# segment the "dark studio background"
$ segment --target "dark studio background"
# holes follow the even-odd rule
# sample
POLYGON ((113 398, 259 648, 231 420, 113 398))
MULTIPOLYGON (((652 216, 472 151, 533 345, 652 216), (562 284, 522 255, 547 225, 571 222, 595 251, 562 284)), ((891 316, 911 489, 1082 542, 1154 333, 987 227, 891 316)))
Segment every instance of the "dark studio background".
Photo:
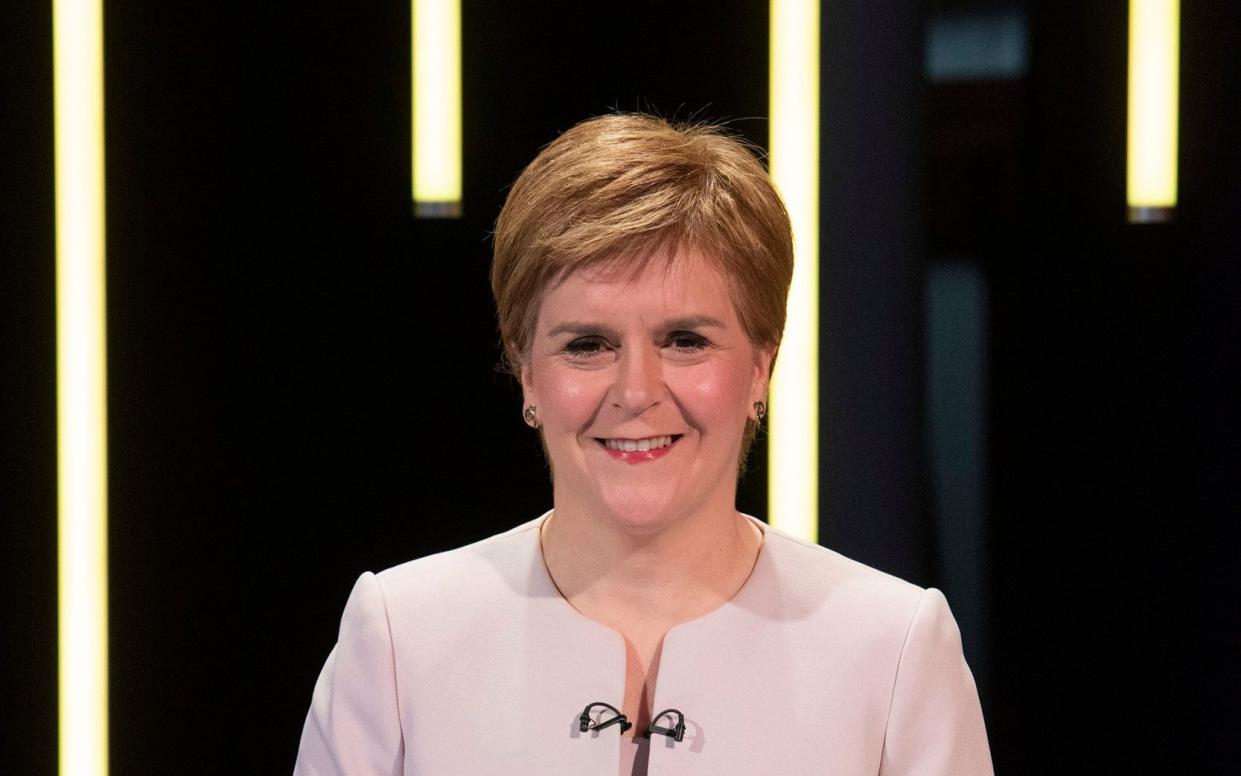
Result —
MULTIPOLYGON (((582 3, 464 3, 465 217, 416 222, 408 198, 408 5, 325 2, 291 4, 114 2, 106 5, 112 766, 114 774, 289 772, 311 692, 356 575, 493 534, 541 514, 551 495, 537 443, 520 420, 519 392, 495 367, 500 355, 487 277, 490 229, 508 185, 542 145, 580 119, 617 107, 723 120, 761 145, 767 141, 767 4, 629 2, 588 11, 582 3)), ((1237 514, 1236 363, 1241 217, 1236 3, 1183 3, 1180 206, 1174 225, 1131 226, 1124 223, 1126 3, 850 2, 823 3, 823 535, 826 545, 915 582, 946 589, 979 681, 997 772, 1223 772, 1236 758, 1240 586, 1230 524, 1237 514), (923 70, 928 27, 937 19, 1000 13, 1023 19, 1029 57, 1016 77, 935 82, 923 70), (934 335, 935 278, 965 272, 983 283, 975 350, 934 335), (936 372, 950 350, 972 368, 936 372), (976 450, 960 468, 942 456, 976 450)), ((5 14, 14 38, 3 50, 4 273, 0 293, 4 361, 2 520, 6 773, 53 773, 56 753, 54 245, 50 5, 26 3, 5 14)), ((765 515, 765 459, 758 454, 742 490, 742 509, 765 515)))

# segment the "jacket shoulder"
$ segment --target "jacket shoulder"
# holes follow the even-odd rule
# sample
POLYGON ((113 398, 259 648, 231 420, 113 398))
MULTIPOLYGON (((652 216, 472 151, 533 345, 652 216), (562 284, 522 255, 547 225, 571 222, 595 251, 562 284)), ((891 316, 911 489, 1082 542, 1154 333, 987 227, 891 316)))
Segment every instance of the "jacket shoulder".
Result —
POLYGON ((542 563, 538 542, 538 519, 501 533, 458 548, 418 558, 381 571, 376 576, 393 615, 403 611, 417 611, 420 619, 437 614, 449 615, 472 611, 477 612, 504 605, 529 587, 533 562, 542 563))
POLYGON ((834 550, 796 538, 775 529, 768 529, 768 539, 772 562, 783 587, 791 597, 793 606, 815 619, 828 618, 835 622, 865 622, 871 630, 904 633, 908 628, 926 590, 919 586, 850 558, 834 550))
POLYGON ((388 596, 430 598, 434 600, 454 600, 460 603, 463 597, 469 600, 506 581, 515 581, 515 577, 529 574, 531 561, 539 560, 539 521, 532 520, 499 534, 453 549, 407 561, 379 572, 376 576, 388 596))

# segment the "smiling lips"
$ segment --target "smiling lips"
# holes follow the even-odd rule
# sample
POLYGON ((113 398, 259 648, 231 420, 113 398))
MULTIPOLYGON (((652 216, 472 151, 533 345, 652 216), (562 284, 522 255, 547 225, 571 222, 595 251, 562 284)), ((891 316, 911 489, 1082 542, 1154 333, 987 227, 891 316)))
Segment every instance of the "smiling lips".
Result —
POLYGON ((632 464, 644 463, 656 460, 668 454, 681 435, 666 435, 637 439, 611 438, 598 439, 610 456, 617 460, 632 464))

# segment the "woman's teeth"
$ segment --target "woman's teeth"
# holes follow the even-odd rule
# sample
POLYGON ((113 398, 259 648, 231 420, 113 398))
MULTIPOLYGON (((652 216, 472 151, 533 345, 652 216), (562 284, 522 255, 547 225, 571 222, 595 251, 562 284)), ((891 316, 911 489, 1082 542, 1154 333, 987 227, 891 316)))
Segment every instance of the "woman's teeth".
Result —
POLYGON ((604 444, 609 448, 620 451, 647 451, 664 447, 672 443, 673 437, 668 435, 637 440, 625 439, 603 439, 604 444))

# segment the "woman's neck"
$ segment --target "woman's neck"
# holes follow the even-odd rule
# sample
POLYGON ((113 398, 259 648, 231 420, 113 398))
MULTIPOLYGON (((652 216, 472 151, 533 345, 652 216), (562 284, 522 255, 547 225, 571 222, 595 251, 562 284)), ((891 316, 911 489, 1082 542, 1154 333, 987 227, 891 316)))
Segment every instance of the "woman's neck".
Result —
POLYGON ((589 617, 616 627, 621 623, 641 623, 661 632, 676 624, 700 617, 728 601, 744 584, 753 568, 763 540, 763 532, 731 508, 705 511, 674 521, 656 531, 637 533, 576 510, 559 506, 544 522, 541 537, 544 560, 554 583, 570 604, 589 617))

